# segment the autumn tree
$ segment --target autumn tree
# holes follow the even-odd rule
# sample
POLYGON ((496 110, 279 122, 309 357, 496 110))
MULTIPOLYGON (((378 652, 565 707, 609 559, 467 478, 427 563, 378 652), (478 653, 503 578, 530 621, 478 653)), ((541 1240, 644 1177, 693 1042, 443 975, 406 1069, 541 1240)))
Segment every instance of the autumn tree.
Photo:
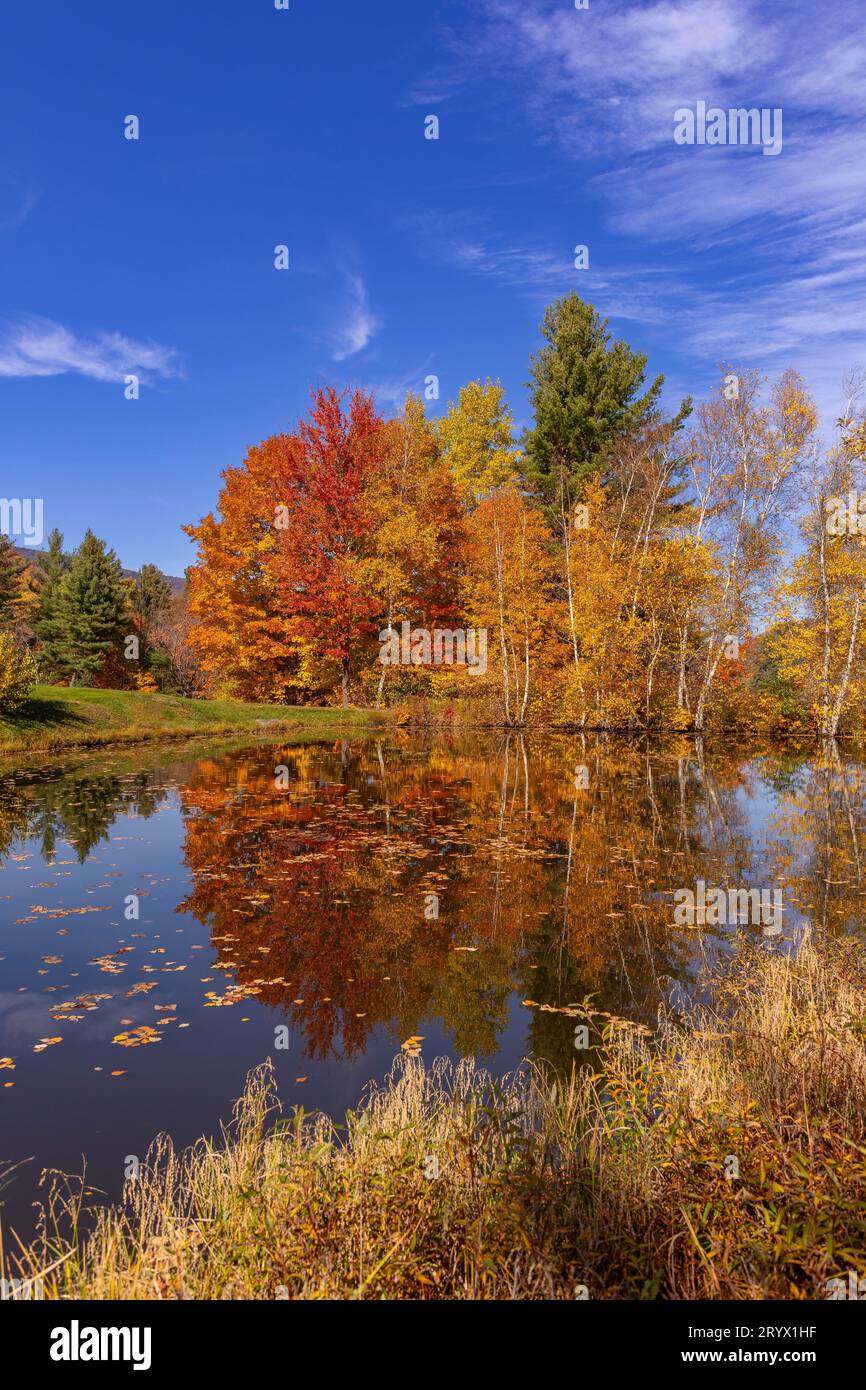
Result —
POLYGON ((756 371, 729 373, 725 379, 736 385, 700 406, 691 440, 691 475, 694 491, 691 529, 692 538, 709 542, 717 554, 719 579, 715 594, 702 615, 703 651, 694 708, 694 727, 703 730, 708 702, 720 663, 747 636, 756 606, 767 590, 767 584, 783 550, 782 523, 793 499, 793 488, 816 426, 815 408, 798 374, 788 371, 773 385, 768 403, 760 401, 761 379, 756 371))
POLYGON ((866 418, 857 403, 864 383, 851 379, 846 409, 838 424, 837 439, 822 457, 817 446, 813 449, 800 522, 802 549, 790 562, 778 586, 777 626, 771 640, 780 678, 792 681, 813 711, 818 732, 825 737, 835 737, 853 701, 862 699, 866 670, 866 503, 861 510, 861 499, 866 498, 866 418))
POLYGON ((553 662, 559 645, 558 618, 554 602, 550 531, 538 510, 527 503, 513 484, 494 491, 481 501, 468 520, 466 607, 471 620, 484 631, 488 646, 488 663, 498 674, 501 713, 506 724, 523 725, 537 681, 539 665, 553 662))
POLYGON ((288 518, 278 499, 276 481, 285 472, 285 455, 296 446, 292 436, 282 434, 271 437, 249 450, 241 466, 225 469, 216 514, 210 512, 198 524, 183 527, 199 548, 196 562, 188 571, 189 640, 211 683, 249 701, 282 702, 310 694, 299 673, 300 656, 290 637, 284 595, 274 570, 279 525, 288 518))
POLYGON ((0 629, 12 627, 21 612, 23 564, 13 544, 5 534, 0 531, 0 629))
POLYGON ((501 384, 488 379, 484 382, 473 381, 460 389, 457 404, 450 403, 448 412, 439 422, 439 438, 458 490, 471 507, 494 491, 515 482, 519 455, 513 444, 513 420, 501 384))
MULTIPOLYGON (((482 696, 497 719, 517 727, 538 713, 585 728, 703 728, 714 717, 741 724, 753 709, 761 719, 773 703, 755 683, 822 638, 823 686, 808 693, 828 729, 859 692, 859 651, 864 631, 856 554, 847 544, 831 556, 814 526, 787 596, 796 617, 759 633, 787 540, 786 527, 815 429, 814 407, 799 376, 786 372, 767 393, 757 373, 726 373, 720 394, 700 406, 689 434, 683 429, 690 402, 670 418, 658 405, 661 378, 645 385, 646 358, 613 341, 596 311, 571 295, 548 310, 545 345, 533 364, 535 421, 526 438, 526 460, 513 443, 511 415, 499 382, 471 381, 437 424, 412 395, 395 418, 383 421, 367 394, 316 390, 309 418, 249 451, 242 466, 225 471, 218 510, 187 530, 199 547, 189 578, 189 614, 170 625, 175 654, 187 643, 208 684, 254 700, 376 699, 408 695, 482 696), (439 672, 430 638, 441 625, 452 639, 472 625, 489 635, 494 674, 439 672), (397 628, 414 628, 409 668, 391 672, 381 659, 386 634, 393 661, 397 628), (789 650, 773 656, 776 632, 785 629, 789 650)), ((827 461, 816 495, 818 510, 830 487, 855 487, 865 430, 850 417, 842 451, 827 461)))
POLYGON ((382 618, 382 585, 367 489, 381 461, 383 425, 370 396, 359 389, 353 392, 344 411, 344 398, 331 388, 314 391, 310 417, 302 420, 279 459, 279 469, 272 482, 272 501, 280 516, 274 570, 277 597, 289 634, 316 660, 333 663, 339 676, 343 708, 348 707, 352 677, 368 653, 382 618))
MULTIPOLYGON (((614 576, 620 604, 613 627, 627 626, 637 655, 644 689, 640 712, 635 688, 632 716, 647 726, 661 714, 663 723, 675 717, 673 706, 682 704, 683 669, 690 650, 682 641, 683 614, 706 600, 715 567, 714 554, 701 541, 683 532, 691 516, 687 476, 688 459, 679 422, 654 413, 641 427, 614 440, 605 456, 604 481, 597 484, 606 521, 602 528, 607 534, 608 574, 614 576), (675 701, 669 679, 675 666, 679 669, 675 701)), ((595 507, 585 507, 587 524, 596 529, 595 507)))
MULTIPOLYGON (((403 620, 429 629, 438 623, 453 623, 458 614, 462 545, 462 514, 456 484, 446 457, 441 452, 435 428, 426 417, 422 401, 410 394, 400 415, 384 423, 378 449, 378 466, 366 482, 366 505, 373 532, 376 585, 381 595, 383 631, 391 631, 403 620)), ((378 676, 376 700, 380 704, 390 667, 382 665, 378 676)))
POLYGON ((159 677, 162 688, 187 698, 203 698, 209 691, 209 678, 192 640, 193 623, 185 591, 172 596, 170 603, 156 612, 149 630, 152 654, 152 667, 159 677))

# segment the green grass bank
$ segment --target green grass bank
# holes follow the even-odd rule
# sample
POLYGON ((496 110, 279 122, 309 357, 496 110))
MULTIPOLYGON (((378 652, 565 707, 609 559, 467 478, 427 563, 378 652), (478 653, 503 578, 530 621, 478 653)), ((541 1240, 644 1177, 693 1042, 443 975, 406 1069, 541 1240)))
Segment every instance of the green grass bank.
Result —
POLYGON ((325 733, 389 727, 392 718, 383 711, 370 710, 247 704, 236 700, 193 700, 172 696, 112 690, 36 686, 26 706, 13 716, 0 714, 0 754, 21 751, 46 751, 239 732, 278 734, 315 730, 325 733))

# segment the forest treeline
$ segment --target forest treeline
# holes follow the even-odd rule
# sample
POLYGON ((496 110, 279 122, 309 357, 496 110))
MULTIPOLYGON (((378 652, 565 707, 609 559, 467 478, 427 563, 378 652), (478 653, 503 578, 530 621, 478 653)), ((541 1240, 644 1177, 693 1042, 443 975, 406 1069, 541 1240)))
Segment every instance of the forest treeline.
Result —
POLYGON ((55 528, 48 537, 48 549, 23 555, 0 533, 0 711, 14 712, 23 705, 36 679, 51 684, 173 693, 188 696, 205 695, 208 681, 196 656, 188 647, 190 621, 184 591, 178 592, 155 565, 147 564, 136 576, 126 576, 115 553, 89 530, 80 546, 71 555, 64 552, 63 535, 55 528))
POLYGON ((694 408, 689 398, 673 414, 662 409, 663 377, 647 380, 647 357, 612 336, 594 307, 569 294, 546 310, 540 347, 530 360, 530 423, 518 441, 503 388, 493 380, 471 381, 438 419, 412 394, 392 418, 384 418, 370 393, 321 387, 294 431, 269 437, 223 474, 217 509, 185 529, 198 548, 182 596, 165 595, 151 566, 133 586, 120 578, 116 559, 90 535, 68 565, 55 536, 34 580, 28 643, 45 678, 221 694, 267 702, 421 706, 437 718, 515 725, 548 721, 580 728, 673 729, 737 728, 833 734, 860 730, 866 635, 866 479, 866 422, 857 379, 849 382, 832 440, 824 441, 807 384, 792 370, 769 382, 755 371, 722 366, 718 391, 694 408), (80 616, 98 590, 105 620, 96 638, 80 616), (139 658, 130 662, 123 645, 133 630, 141 640, 139 658))

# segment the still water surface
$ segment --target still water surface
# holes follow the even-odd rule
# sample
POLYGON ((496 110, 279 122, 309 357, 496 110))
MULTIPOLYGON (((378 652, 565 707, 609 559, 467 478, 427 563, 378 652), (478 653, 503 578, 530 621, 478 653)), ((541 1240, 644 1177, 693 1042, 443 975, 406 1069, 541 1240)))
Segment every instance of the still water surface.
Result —
POLYGON ((157 1131, 168 1131, 180 1146, 219 1128, 252 1067, 271 1056, 284 1103, 341 1115, 412 1037, 426 1058, 472 1054, 499 1074, 536 1055, 568 1068, 574 1056, 574 1022, 556 1010, 592 995, 597 1007, 653 1025, 662 1003, 679 1009, 694 994, 702 961, 730 949, 741 931, 769 950, 791 949, 808 919, 819 931, 858 932, 863 921, 864 775, 859 756, 831 751, 721 754, 684 739, 647 746, 618 740, 397 737, 323 743, 129 750, 0 772, 0 1171, 14 1169, 0 1196, 3 1225, 29 1232, 39 1173, 45 1167, 86 1174, 90 1187, 118 1196, 127 1155, 143 1156, 157 1131), (770 940, 759 925, 674 926, 673 893, 700 880, 724 887, 779 887, 784 901, 783 932, 770 940))

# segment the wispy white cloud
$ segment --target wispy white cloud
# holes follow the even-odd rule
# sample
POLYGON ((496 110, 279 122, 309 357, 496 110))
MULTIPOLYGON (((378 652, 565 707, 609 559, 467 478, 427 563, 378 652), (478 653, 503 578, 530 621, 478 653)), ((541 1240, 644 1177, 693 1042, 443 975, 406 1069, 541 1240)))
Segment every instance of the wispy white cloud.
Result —
POLYGON ((559 251, 543 245, 496 243, 492 238, 467 241, 457 239, 444 245, 443 249, 452 264, 490 276, 500 281, 517 287, 535 289, 561 285, 572 277, 573 261, 565 248, 559 251))
POLYGON ((182 375, 175 350, 150 342, 138 342, 116 332, 98 332, 89 337, 80 336, 59 324, 43 318, 31 317, 0 329, 0 377, 49 377, 71 372, 100 381, 121 382, 127 374, 137 374, 144 383, 158 378, 174 378, 182 375))
POLYGON ((355 355, 367 347, 381 325, 380 320, 370 307, 366 285, 360 272, 350 270, 346 271, 347 301, 339 324, 333 335, 333 360, 339 362, 355 355))
POLYGON ((483 0, 483 24, 460 59, 465 81, 473 69, 517 79, 516 89, 542 135, 559 141, 577 155, 588 155, 599 148, 635 151, 671 143, 674 109, 702 99, 716 105, 785 105, 825 116, 866 114, 866 53, 863 46, 866 22, 862 8, 843 0, 825 0, 817 26, 812 0, 792 0, 774 10, 757 0, 648 0, 628 6, 611 5, 578 12, 557 0, 483 0))
POLYGON ((6 211, 0 213, 0 231, 14 230, 23 225, 38 200, 37 190, 31 186, 22 194, 16 206, 10 208, 6 211))
POLYGON ((27 179, 7 169, 0 169, 0 232, 15 229, 23 225, 39 198, 39 190, 33 179, 27 179))
POLYGON ((529 291, 548 293, 567 286, 573 275, 573 252, 569 247, 556 248, 537 239, 532 242, 505 239, 499 229, 491 230, 488 219, 461 213, 427 213, 407 218, 405 223, 423 243, 427 254, 444 265, 494 279, 504 284, 529 291))
MULTIPOLYGON (((371 392, 379 405, 396 409, 402 407, 409 392, 423 398, 425 386, 425 378, 428 373, 431 359, 425 363, 402 374, 380 379, 367 383, 365 389, 371 392)), ((428 411, 435 410, 435 405, 427 403, 428 411)))
POLYGON ((666 323, 671 346, 694 353, 696 369, 718 359, 750 362, 771 371, 793 362, 814 382, 822 411, 832 418, 845 366, 866 359, 866 265, 861 261, 866 180, 866 7, 847 0, 824 0, 818 22, 813 0, 789 0, 781 7, 755 0, 645 0, 578 11, 559 0, 481 0, 479 27, 455 42, 453 67, 467 84, 482 78, 491 90, 520 103, 539 141, 564 153, 615 239, 598 238, 591 249, 592 275, 574 277, 559 289, 559 251, 546 254, 537 246, 503 248, 502 237, 452 237, 450 263, 540 292, 576 287, 608 314, 666 323), (702 100, 710 106, 783 108, 784 145, 780 158, 765 159, 757 148, 674 146, 674 112, 702 100))
POLYGON ((664 319, 663 301, 676 293, 680 269, 675 265, 647 260, 621 268, 590 257, 589 269, 575 269, 575 246, 509 239, 500 229, 482 229, 479 217, 427 214, 411 219, 411 227, 423 241, 427 254, 441 263, 514 288, 524 293, 539 316, 552 297, 563 295, 573 289, 586 298, 604 295, 606 313, 614 317, 648 322, 664 319))

